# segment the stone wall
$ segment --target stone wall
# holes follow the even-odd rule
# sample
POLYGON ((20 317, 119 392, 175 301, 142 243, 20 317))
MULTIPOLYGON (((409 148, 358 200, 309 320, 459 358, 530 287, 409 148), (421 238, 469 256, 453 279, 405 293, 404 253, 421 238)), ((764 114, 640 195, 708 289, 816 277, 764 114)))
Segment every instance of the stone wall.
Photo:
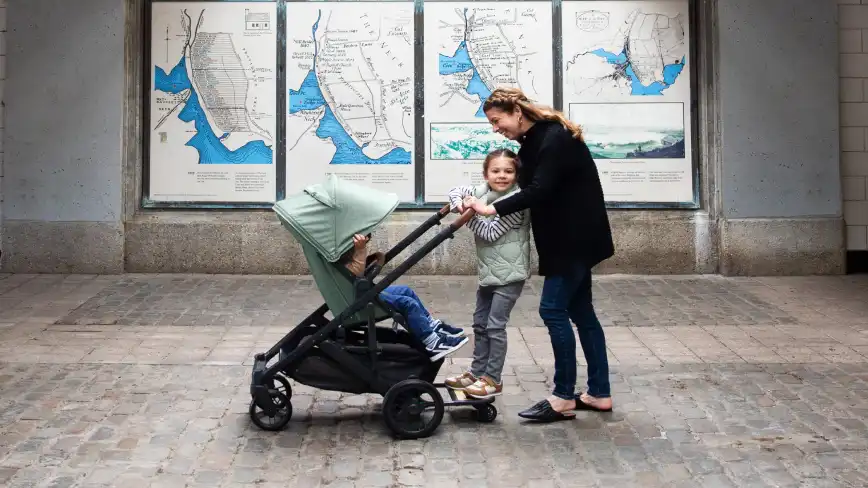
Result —
POLYGON ((839 22, 839 48, 841 131, 841 160, 844 212, 847 234, 847 249, 851 251, 868 251, 868 95, 868 22, 868 0, 838 0, 839 22))
MULTIPOLYGON (((10 5, 6 49, 11 70, 5 86, 9 124, 5 124, 3 188, 3 270, 15 272, 100 272, 306 273, 307 269, 299 249, 270 211, 151 211, 140 208, 142 173, 142 53, 143 0, 26 0, 10 5), (85 73, 100 73, 96 84, 85 73)), ((866 148, 864 129, 860 146, 839 130, 838 5, 817 0, 716 0, 698 2, 701 33, 694 60, 697 69, 701 210, 611 211, 617 254, 598 271, 622 273, 831 274, 843 272, 844 212, 858 237, 861 205, 851 198, 842 210, 841 167, 850 168, 862 152, 848 150, 842 166, 841 149, 866 148)), ((473 274, 472 240, 464 230, 424 259, 412 272, 431 274, 473 274)), ((375 235, 378 247, 389 247, 424 220, 431 212, 399 212, 375 235)), ((868 106, 859 90, 859 99, 841 108, 841 122, 853 121, 848 127, 868 128, 868 106)), ((862 58, 854 58, 854 69, 867 69, 862 58)), ((843 180, 855 187, 859 179, 843 180)))

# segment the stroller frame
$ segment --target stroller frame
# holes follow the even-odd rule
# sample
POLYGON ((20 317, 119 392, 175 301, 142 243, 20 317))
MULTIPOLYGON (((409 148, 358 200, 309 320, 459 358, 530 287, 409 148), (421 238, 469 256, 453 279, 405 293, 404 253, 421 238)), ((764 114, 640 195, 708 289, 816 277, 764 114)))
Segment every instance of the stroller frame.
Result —
MULTIPOLYGON (((378 336, 392 330, 376 326, 375 306, 385 309, 396 322, 404 324, 403 317, 378 299, 378 295, 438 246, 450 238, 473 217, 473 210, 468 210, 418 249, 375 284, 374 279, 386 264, 391 261, 430 229, 438 225, 451 211, 447 204, 388 251, 380 262, 369 264, 363 277, 354 280, 355 300, 331 320, 324 315, 330 310, 327 304, 321 305, 266 352, 255 354, 252 369, 250 415, 256 425, 266 430, 279 430, 286 426, 292 415, 290 384, 288 380, 307 356, 315 350, 338 365, 342 373, 350 375, 360 382, 357 393, 375 393, 384 396, 383 408, 384 422, 397 438, 420 438, 430 436, 439 426, 446 408, 469 406, 475 408, 477 420, 491 423, 498 415, 492 399, 474 399, 433 381, 445 359, 430 362, 421 343, 403 330, 395 333, 404 340, 401 345, 378 343, 378 336), (378 355, 399 349, 406 353, 408 344, 429 362, 405 378, 385 377, 378 367, 378 355), (366 345, 347 345, 345 341, 348 333, 352 335, 361 330, 366 345), (367 318, 367 324, 346 324, 359 311, 367 318), (433 418, 417 423, 423 412, 433 408, 433 418), (446 389, 450 400, 445 400, 438 389, 446 389), (272 366, 267 365, 276 355, 278 359, 272 366), (431 401, 422 400, 422 395, 431 396, 431 401), (280 352, 288 346, 292 349, 287 353, 280 352), (363 357, 370 366, 359 359, 363 357)), ((295 379, 300 382, 320 389, 349 391, 343 388, 295 379)))

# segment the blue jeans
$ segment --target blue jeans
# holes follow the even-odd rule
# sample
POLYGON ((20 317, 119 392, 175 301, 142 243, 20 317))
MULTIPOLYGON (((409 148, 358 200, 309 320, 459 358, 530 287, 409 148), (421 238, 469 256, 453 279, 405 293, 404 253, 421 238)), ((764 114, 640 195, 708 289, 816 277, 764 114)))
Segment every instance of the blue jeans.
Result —
POLYGON ((406 320, 408 329, 410 333, 423 342, 434 333, 433 320, 430 314, 425 308, 421 300, 411 288, 403 285, 393 285, 384 289, 379 296, 381 300, 403 315, 406 320))
POLYGON ((578 264, 566 269, 563 275, 545 277, 539 309, 539 314, 548 330, 555 359, 554 390, 553 394, 559 398, 570 400, 574 398, 577 378, 576 344, 570 321, 575 323, 587 364, 588 384, 587 393, 593 397, 604 398, 611 397, 605 337, 602 327, 595 313, 592 301, 592 284, 590 267, 578 264))

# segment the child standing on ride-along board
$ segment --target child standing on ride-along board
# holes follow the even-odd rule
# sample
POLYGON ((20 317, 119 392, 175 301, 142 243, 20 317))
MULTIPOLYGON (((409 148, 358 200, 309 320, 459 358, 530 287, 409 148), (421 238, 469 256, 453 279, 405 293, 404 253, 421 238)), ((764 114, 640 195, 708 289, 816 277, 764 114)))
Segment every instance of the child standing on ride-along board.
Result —
MULTIPOLYGON (((475 339, 474 356, 470 371, 445 379, 446 387, 463 390, 468 396, 482 399, 500 395, 502 391, 502 375, 507 349, 507 336, 505 328, 513 308, 522 292, 525 282, 530 277, 530 218, 527 210, 502 217, 488 217, 476 215, 468 222, 467 227, 474 232, 477 253, 479 282, 473 324, 475 339)), ((515 182, 519 162, 517 155, 508 149, 499 149, 488 154, 483 164, 485 183, 475 187, 464 186, 453 188, 449 193, 451 211, 462 212, 473 205, 477 199, 489 205, 520 190, 515 182)))

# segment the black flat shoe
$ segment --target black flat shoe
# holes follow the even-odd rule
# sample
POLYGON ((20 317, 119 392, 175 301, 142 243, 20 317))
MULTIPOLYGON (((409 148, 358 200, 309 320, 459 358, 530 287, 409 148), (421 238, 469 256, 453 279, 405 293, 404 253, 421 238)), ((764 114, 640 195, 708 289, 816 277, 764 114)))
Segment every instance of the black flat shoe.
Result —
POLYGON ((584 402, 581 398, 581 393, 580 395, 576 395, 575 400, 576 406, 574 410, 590 411, 599 412, 612 412, 612 407, 605 409, 601 409, 599 408, 584 402))
POLYGON ((522 418, 543 423, 575 419, 575 415, 572 413, 564 413, 555 411, 548 400, 544 400, 525 410, 517 414, 522 418))

